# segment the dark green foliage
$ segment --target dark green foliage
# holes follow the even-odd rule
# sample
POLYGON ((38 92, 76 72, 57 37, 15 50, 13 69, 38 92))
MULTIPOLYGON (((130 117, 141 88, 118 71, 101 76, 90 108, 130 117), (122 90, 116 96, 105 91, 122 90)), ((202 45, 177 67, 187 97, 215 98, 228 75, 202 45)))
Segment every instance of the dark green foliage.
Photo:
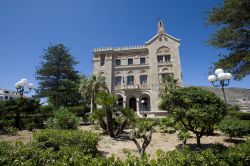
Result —
POLYGON ((248 166, 250 157, 250 141, 246 141, 248 142, 227 149, 223 147, 219 146, 214 146, 203 151, 192 151, 186 148, 182 149, 178 149, 173 151, 165 152, 159 150, 155 158, 151 160, 146 156, 142 158, 135 156, 128 152, 126 158, 122 160, 114 157, 108 157, 108 158, 99 156, 93 157, 93 154, 87 155, 79 150, 81 148, 75 148, 75 144, 68 146, 63 146, 58 150, 56 151, 51 148, 40 148, 39 145, 34 142, 31 144, 27 144, 25 145, 21 143, 12 144, 5 142, 0 142, 0 165, 4 166, 25 165, 37 165, 41 166, 50 165, 75 165, 84 166, 88 165, 95 166, 110 166, 108 165, 117 166, 190 166, 188 165, 197 166, 203 165, 214 166, 248 166))
POLYGON ((250 1, 248 0, 224 0, 223 4, 219 5, 219 7, 213 7, 209 13, 208 12, 208 17, 207 21, 209 25, 216 25, 219 29, 212 36, 208 43, 216 48, 223 48, 228 50, 228 55, 223 55, 219 61, 215 63, 215 68, 220 67, 229 71, 232 72, 236 80, 240 80, 246 76, 250 74, 250 36, 250 9, 249 11, 250 1))
POLYGON ((84 105, 85 106, 80 106, 68 107, 68 110, 73 113, 77 116, 83 116, 87 113, 85 112, 89 112, 90 111, 89 108, 84 105))
POLYGON ((80 82, 80 78, 77 71, 74 68, 78 63, 70 53, 68 48, 67 48, 62 44, 58 44, 54 45, 51 45, 46 49, 41 57, 41 61, 39 66, 37 67, 36 74, 36 78, 39 82, 38 97, 47 97, 49 102, 56 107, 63 106, 70 106, 79 105, 81 99, 78 90, 80 82))
POLYGON ((90 154, 95 155, 97 152, 97 145, 99 140, 99 136, 98 135, 91 132, 86 131, 82 131, 76 130, 78 131, 70 130, 53 130, 47 129, 39 132, 35 132, 33 135, 34 140, 33 143, 42 149, 45 149, 52 148, 52 150, 57 151, 64 147, 71 147, 76 149, 77 150, 86 154, 90 154))
POLYGON ((59 129, 76 129, 78 128, 80 124, 80 120, 76 115, 71 112, 69 112, 66 108, 65 108, 58 109, 53 118, 49 118, 47 122, 48 124, 48 128, 59 129))
POLYGON ((0 117, 0 125, 2 129, 3 127, 1 124, 9 126, 10 124, 13 120, 14 122, 15 123, 10 125, 13 125, 17 128, 20 129, 24 126, 22 121, 25 116, 29 116, 29 115, 38 113, 40 105, 39 102, 41 101, 27 98, 22 98, 24 99, 17 98, 19 99, 15 99, 6 101, 2 101, 1 104, 0 114, 3 115, 0 117))
POLYGON ((159 107, 163 109, 168 109, 170 102, 173 109, 169 113, 175 123, 181 123, 184 128, 188 130, 193 132, 196 136, 197 140, 197 145, 200 146, 200 139, 203 135, 207 135, 212 134, 214 125, 218 124, 225 116, 227 112, 226 110, 226 106, 222 100, 213 93, 199 88, 190 87, 188 88, 177 88, 174 93, 174 96, 170 95, 164 96, 161 101, 159 107))
POLYGON ((225 133, 229 136, 230 140, 232 140, 232 137, 240 137, 248 134, 250 130, 250 122, 248 121, 240 120, 236 118, 228 118, 230 117, 226 118, 220 122, 219 127, 220 130, 225 133))
POLYGON ((160 123, 161 131, 165 133, 170 133, 170 134, 175 132, 176 131, 174 119, 170 116, 167 116, 167 117, 160 119, 160 123))
POLYGON ((229 165, 236 166, 234 165, 241 166, 248 166, 250 162, 250 143, 249 139, 246 143, 240 144, 239 145, 235 147, 231 147, 227 150, 224 153, 223 158, 226 164, 227 163, 229 165))
POLYGON ((133 121, 133 116, 134 112, 132 110, 128 109, 122 109, 117 107, 116 102, 116 96, 108 92, 104 91, 103 92, 99 92, 96 97, 96 103, 102 106, 102 109, 95 109, 91 115, 91 119, 96 120, 97 120, 104 131, 108 132, 111 137, 115 137, 122 133, 125 128, 129 123, 129 122, 133 121), (121 111, 122 115, 121 116, 117 115, 117 110, 121 111))
POLYGON ((230 111, 229 114, 230 116, 239 118, 241 120, 250 120, 250 113, 246 112, 236 111, 230 111))
POLYGON ((34 131, 32 130, 34 129, 36 124, 33 122, 29 122, 31 123, 27 123, 25 126, 26 129, 30 131, 34 131))
POLYGON ((17 129, 19 128, 11 127, 6 127, 5 130, 7 135, 17 136, 15 135, 17 135, 19 130, 17 129))

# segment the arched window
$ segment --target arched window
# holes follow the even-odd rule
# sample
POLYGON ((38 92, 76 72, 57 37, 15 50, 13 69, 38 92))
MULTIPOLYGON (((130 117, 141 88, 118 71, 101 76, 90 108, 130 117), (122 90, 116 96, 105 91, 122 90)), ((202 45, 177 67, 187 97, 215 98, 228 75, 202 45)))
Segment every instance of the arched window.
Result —
POLYGON ((162 46, 164 47, 161 47, 158 49, 156 55, 157 53, 157 59, 158 63, 170 62, 171 60, 170 49, 168 47, 162 46))
POLYGON ((115 80, 114 84, 115 82, 115 86, 118 86, 122 84, 122 76, 120 72, 116 72, 115 75, 114 82, 115 80))

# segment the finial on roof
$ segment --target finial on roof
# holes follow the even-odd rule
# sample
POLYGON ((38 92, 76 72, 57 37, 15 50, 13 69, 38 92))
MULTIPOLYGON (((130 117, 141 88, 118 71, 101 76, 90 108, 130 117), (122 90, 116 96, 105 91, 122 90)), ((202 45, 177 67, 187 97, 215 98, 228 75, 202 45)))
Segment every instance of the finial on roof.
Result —
POLYGON ((159 35, 163 35, 165 32, 163 22, 159 17, 158 19, 158 28, 157 32, 159 35))

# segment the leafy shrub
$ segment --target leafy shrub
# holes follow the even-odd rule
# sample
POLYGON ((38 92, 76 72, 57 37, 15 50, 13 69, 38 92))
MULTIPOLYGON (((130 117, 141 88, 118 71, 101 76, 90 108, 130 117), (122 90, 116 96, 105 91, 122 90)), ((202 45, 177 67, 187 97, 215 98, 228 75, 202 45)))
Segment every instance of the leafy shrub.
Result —
POLYGON ((14 125, 14 120, 13 119, 1 118, 0 121, 0 129, 4 130, 6 128, 14 125))
POLYGON ((80 119, 73 114, 73 113, 68 111, 67 109, 63 108, 61 108, 55 113, 54 118, 49 118, 47 122, 49 128, 58 129, 77 129, 79 127, 80 123, 80 119))
POLYGON ((23 127, 22 124, 23 117, 24 117, 27 115, 34 114, 38 112, 40 106, 40 102, 41 101, 27 98, 22 98, 24 99, 16 98, 18 99, 8 100, 3 102, 2 105, 2 109, 0 110, 1 114, 3 114, 6 116, 12 117, 15 121, 14 126, 20 129, 23 127))
POLYGON ((12 135, 13 136, 17 135, 19 130, 17 129, 19 128, 11 127, 6 127, 5 130, 7 134, 8 135, 12 135))
POLYGON ((95 155, 97 152, 97 145, 99 140, 99 136, 98 135, 88 131, 84 131, 64 130, 60 130, 46 129, 41 131, 33 133, 34 142, 32 142, 42 149, 46 149, 51 148, 55 151, 62 149, 62 147, 70 147, 74 148, 79 151, 83 152, 85 154, 90 154, 95 155))
POLYGON ((91 156, 79 151, 73 147, 63 147, 58 151, 54 151, 50 148, 46 149, 42 149, 38 147, 31 144, 27 144, 25 145, 21 143, 18 143, 14 145, 6 142, 0 142, 0 165, 3 166, 8 166, 25 165, 30 166, 37 165, 41 166, 56 165, 87 165, 96 166, 117 165, 121 165, 121 164, 120 160, 116 159, 115 157, 111 157, 107 158, 98 156, 96 157, 91 156))
POLYGON ((174 119, 169 116, 168 116, 164 118, 163 117, 160 121, 160 125, 161 129, 164 133, 169 133, 171 134, 175 132, 176 130, 174 127, 175 125, 173 120, 174 119))
POLYGON ((241 120, 250 120, 250 113, 246 112, 236 111, 232 111, 228 113, 230 114, 228 115, 239 118, 241 120))
POLYGON ((219 125, 219 129, 223 132, 229 136, 229 137, 231 141, 232 137, 240 137, 246 135, 248 133, 249 129, 250 126, 248 121, 238 120, 240 119, 234 118, 227 118, 223 120, 222 120, 219 125))
POLYGON ((69 111, 73 113, 78 116, 84 116, 86 112, 89 112, 89 109, 85 106, 76 106, 72 107, 68 107, 69 111))
POLYGON ((250 157, 250 141, 249 139, 246 143, 240 144, 239 145, 235 147, 231 147, 227 150, 224 152, 223 157, 224 161, 230 165, 247 165, 245 166, 249 165, 250 157))
POLYGON ((34 131, 32 130, 34 129, 36 124, 33 122, 29 122, 31 123, 27 123, 25 126, 26 129, 30 131, 34 131))
POLYGON ((250 139, 246 143, 240 144, 235 147, 231 147, 227 149, 216 146, 213 147, 213 149, 209 148, 203 151, 192 151, 187 148, 166 152, 159 150, 157 151, 157 155, 155 159, 149 160, 148 156, 141 158, 131 154, 130 152, 127 152, 127 157, 123 160, 118 159, 113 156, 111 157, 106 157, 87 155, 79 150, 73 146, 63 146, 57 151, 55 151, 51 148, 44 149, 32 144, 25 144, 19 143, 13 144, 5 142, 0 142, 0 166, 33 165, 45 166, 52 165, 76 165, 107 166, 111 165, 116 166, 167 166, 179 166, 190 165, 194 166, 207 165, 213 166, 212 165, 218 166, 220 165, 227 166, 231 165, 240 166, 249 165, 250 153, 250 139))

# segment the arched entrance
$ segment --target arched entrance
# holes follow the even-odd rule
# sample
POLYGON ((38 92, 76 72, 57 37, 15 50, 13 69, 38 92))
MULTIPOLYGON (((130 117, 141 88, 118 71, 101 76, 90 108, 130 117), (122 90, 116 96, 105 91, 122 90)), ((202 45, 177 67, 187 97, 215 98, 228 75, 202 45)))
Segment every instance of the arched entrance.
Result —
POLYGON ((137 111, 136 108, 136 98, 135 97, 131 97, 129 100, 129 108, 135 110, 133 111, 137 111))
POLYGON ((123 98, 120 96, 119 95, 116 103, 118 107, 123 108, 123 98))

